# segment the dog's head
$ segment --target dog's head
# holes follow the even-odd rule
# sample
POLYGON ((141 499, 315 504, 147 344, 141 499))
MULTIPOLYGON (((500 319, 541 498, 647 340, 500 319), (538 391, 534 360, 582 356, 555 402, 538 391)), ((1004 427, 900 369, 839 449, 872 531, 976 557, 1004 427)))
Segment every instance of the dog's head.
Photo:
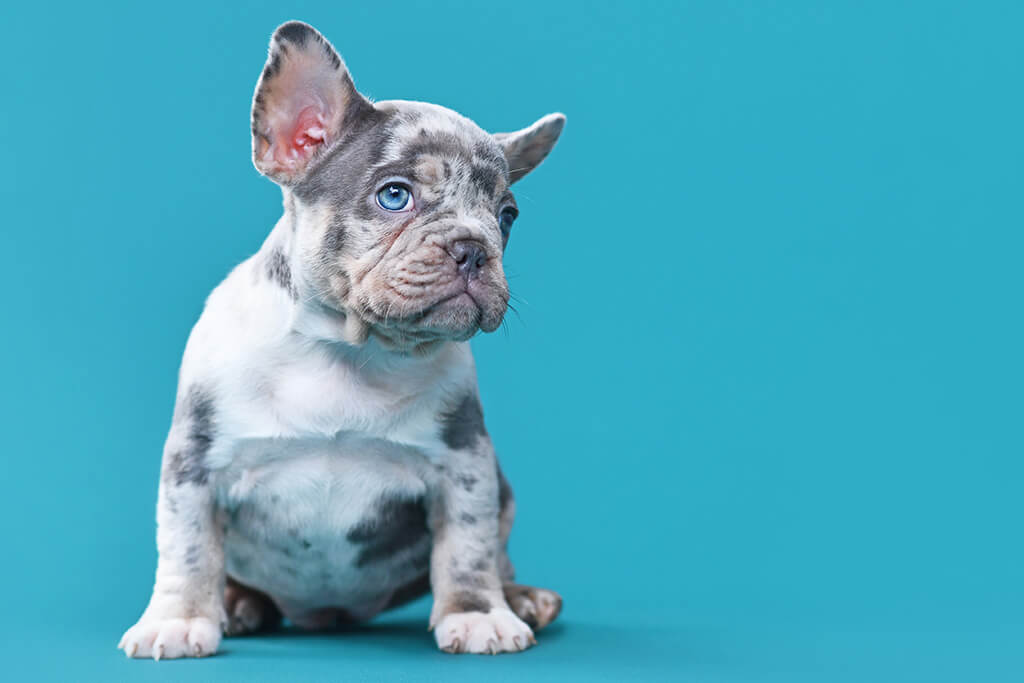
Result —
POLYGON ((391 347, 407 349, 428 346, 440 340, 465 340, 479 330, 494 331, 504 316, 509 295, 501 258, 518 211, 510 186, 538 165, 552 149, 564 125, 564 116, 552 113, 521 131, 491 135, 458 113, 437 105, 402 101, 371 102, 356 90, 345 64, 327 40, 311 26, 291 21, 278 28, 271 39, 268 60, 257 85, 252 112, 253 156, 257 169, 283 187, 292 223, 292 282, 302 300, 343 313, 356 342, 371 332, 391 347))

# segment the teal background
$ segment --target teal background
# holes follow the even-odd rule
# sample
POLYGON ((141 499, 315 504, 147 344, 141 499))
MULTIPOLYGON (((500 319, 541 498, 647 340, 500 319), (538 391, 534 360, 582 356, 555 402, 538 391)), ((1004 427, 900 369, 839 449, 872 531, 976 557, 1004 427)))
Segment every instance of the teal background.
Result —
POLYGON ((0 192, 3 233, 0 494, 3 668, 11 681, 332 680, 1024 681, 1022 354, 1024 122, 1024 12, 1018 2, 400 3, 178 3, 171 4, 8 3, 0 12, 3 27, 0 192), (548 162, 517 187, 521 214, 506 259, 514 293, 527 302, 503 333, 474 340, 488 421, 520 503, 512 553, 523 580, 558 589, 567 600, 561 620, 527 654, 494 658, 442 656, 425 630, 426 600, 351 633, 228 639, 221 656, 201 662, 126 661, 114 646, 147 601, 155 567, 154 508, 161 447, 169 423, 181 350, 206 294, 260 243, 281 211, 279 193, 250 164, 249 104, 271 30, 290 17, 311 21, 336 44, 366 95, 442 102, 494 131, 521 128, 551 110, 569 115, 564 137, 548 162))

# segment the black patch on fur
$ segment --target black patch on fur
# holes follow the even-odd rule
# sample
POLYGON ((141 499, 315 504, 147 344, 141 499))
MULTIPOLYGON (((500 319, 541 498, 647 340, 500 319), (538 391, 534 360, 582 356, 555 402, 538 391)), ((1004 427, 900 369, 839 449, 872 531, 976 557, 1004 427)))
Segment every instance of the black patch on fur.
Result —
POLYGON ((324 55, 328 58, 335 69, 341 68, 341 59, 336 52, 322 35, 312 27, 302 22, 292 21, 284 24, 276 30, 274 36, 278 40, 281 51, 287 51, 284 40, 298 47, 304 47, 308 40, 313 40, 322 48, 324 55))
POLYGON ((293 300, 297 300, 297 292, 293 284, 290 267, 287 258, 281 249, 275 248, 269 255, 267 259, 266 268, 267 275, 273 283, 274 282, 283 288, 293 300))
POLYGON ((377 110, 359 95, 347 108, 341 128, 342 138, 328 150, 322 161, 317 161, 311 172, 294 186, 293 191, 298 199, 311 205, 327 202, 339 213, 344 215, 346 209, 359 210, 370 205, 364 201, 369 191, 364 188, 366 171, 375 164, 384 152, 391 133, 393 115, 377 110))
POLYGON ((513 500, 513 493, 509 483, 503 473, 500 467, 496 465, 498 478, 499 490, 499 511, 503 512, 511 501, 513 500))
POLYGON ((426 510, 423 497, 413 499, 393 498, 383 498, 376 504, 374 512, 350 529, 346 537, 349 542, 363 546, 356 560, 356 567, 362 567, 375 562, 386 561, 396 554, 418 544, 430 534, 427 527, 426 510))
POLYGON ((491 608, 489 601, 485 598, 475 593, 468 591, 459 591, 452 594, 449 604, 451 613, 460 612, 477 612, 488 613, 491 608))
POLYGON ((304 46, 308 37, 316 36, 319 40, 318 34, 308 25, 301 22, 291 21, 280 26, 275 33, 275 37, 292 43, 300 47, 304 46))
POLYGON ((344 248, 346 241, 347 228, 343 220, 337 216, 334 216, 331 221, 326 233, 324 240, 324 247, 327 252, 332 255, 338 253, 344 248))
POLYGON ((470 176, 470 180, 482 194, 489 196, 494 194, 498 179, 498 171, 494 168, 474 163, 471 168, 470 176))
POLYGON ((476 588, 485 588, 488 584, 487 577, 482 574, 466 572, 461 572, 452 575, 453 582, 460 586, 476 588))
POLYGON ((441 416, 442 429, 441 436, 444 443, 451 448, 457 450, 470 448, 474 445, 479 437, 487 434, 484 424, 482 409, 476 394, 468 393, 453 411, 441 416))
POLYGON ((409 169, 415 166, 417 159, 422 155, 433 155, 445 159, 462 159, 468 162, 472 162, 473 158, 472 150, 467 149, 464 137, 448 131, 433 131, 424 136, 420 136, 414 139, 401 150, 398 163, 409 169))
POLYGON ((459 521, 467 525, 475 525, 477 522, 477 518, 473 515, 465 512, 460 514, 459 521))
POLYGON ((209 393, 198 385, 192 385, 187 391, 176 411, 174 421, 184 421, 187 426, 187 435, 183 444, 168 454, 165 466, 165 475, 178 486, 188 483, 204 485, 208 482, 209 470, 206 464, 206 457, 214 439, 214 411, 213 400, 209 393))

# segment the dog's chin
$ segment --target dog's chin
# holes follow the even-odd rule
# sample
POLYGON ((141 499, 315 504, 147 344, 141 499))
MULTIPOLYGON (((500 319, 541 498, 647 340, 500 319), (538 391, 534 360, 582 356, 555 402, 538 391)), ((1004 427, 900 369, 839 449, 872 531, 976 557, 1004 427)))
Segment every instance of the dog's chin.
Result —
POLYGON ((479 330, 491 331, 495 328, 486 319, 482 308, 469 292, 462 292, 437 303, 430 307, 416 325, 420 331, 433 332, 449 340, 462 341, 470 338, 479 330))
POLYGON ((503 299, 481 304, 477 297, 468 290, 448 294, 414 315, 399 319, 382 320, 372 326, 373 332, 387 346, 398 349, 406 349, 429 346, 446 341, 467 341, 479 331, 492 332, 500 326, 506 307, 503 299))

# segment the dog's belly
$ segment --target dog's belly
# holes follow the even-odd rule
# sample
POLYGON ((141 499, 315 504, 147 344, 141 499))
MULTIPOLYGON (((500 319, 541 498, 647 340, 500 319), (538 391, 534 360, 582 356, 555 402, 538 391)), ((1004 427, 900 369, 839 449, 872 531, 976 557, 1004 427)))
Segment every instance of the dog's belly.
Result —
POLYGON ((424 500, 430 468, 425 458, 410 449, 380 441, 336 442, 304 441, 249 442, 223 476, 221 499, 226 519, 224 546, 227 573, 240 582, 268 594, 290 619, 315 625, 330 608, 351 619, 365 619, 375 615, 411 586, 422 583, 428 572, 431 545, 424 500))

